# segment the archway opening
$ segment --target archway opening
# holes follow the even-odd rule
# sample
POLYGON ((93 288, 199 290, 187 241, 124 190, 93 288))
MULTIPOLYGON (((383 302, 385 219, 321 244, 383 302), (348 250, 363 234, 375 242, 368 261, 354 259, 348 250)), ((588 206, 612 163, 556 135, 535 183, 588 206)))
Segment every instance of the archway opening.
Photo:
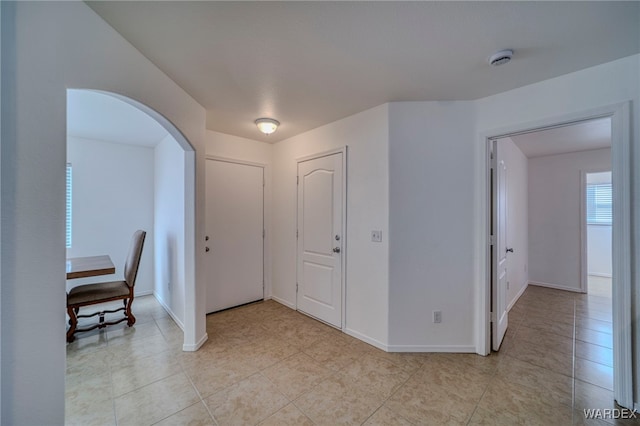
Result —
MULTIPOLYGON (((194 309, 189 304, 195 291, 195 151, 189 142, 171 122, 154 110, 135 100, 115 93, 82 89, 68 89, 67 94, 67 161, 71 172, 68 233, 67 257, 77 257, 110 254, 116 269, 116 275, 67 281, 67 288, 81 284, 122 279, 128 241, 135 229, 143 229, 148 232, 136 284, 136 297, 152 295, 177 325, 176 332, 171 334, 172 343, 185 347, 185 336, 193 333, 193 321, 188 320, 186 313, 194 309)), ((95 330, 95 334, 87 333, 96 347, 108 343, 108 337, 95 330)), ((146 322, 148 330, 156 317, 150 315, 137 323, 141 326, 146 322)), ((169 336, 167 327, 162 336, 169 336)))

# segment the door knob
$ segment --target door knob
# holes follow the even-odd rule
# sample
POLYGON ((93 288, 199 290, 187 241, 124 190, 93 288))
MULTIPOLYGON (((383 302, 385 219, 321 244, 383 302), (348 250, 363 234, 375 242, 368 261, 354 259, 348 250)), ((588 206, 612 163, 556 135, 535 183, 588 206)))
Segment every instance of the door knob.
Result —
POLYGON ((333 247, 333 252, 336 253, 340 253, 341 250, 340 247, 335 247, 334 249, 333 247))
POLYGON ((507 247, 506 252, 509 252, 514 253, 514 249, 512 248, 508 248, 507 247))
POLYGON ((205 247, 205 252, 209 252, 210 250, 210 248, 209 247, 205 247))

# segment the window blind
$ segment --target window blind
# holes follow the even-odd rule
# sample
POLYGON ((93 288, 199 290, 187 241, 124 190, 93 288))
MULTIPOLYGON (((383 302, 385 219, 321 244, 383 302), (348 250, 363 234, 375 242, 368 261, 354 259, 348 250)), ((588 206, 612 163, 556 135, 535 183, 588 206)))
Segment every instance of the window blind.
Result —
POLYGON ((72 167, 70 163, 67 163, 66 166, 66 247, 69 248, 71 247, 72 237, 72 167))
POLYGON ((587 224, 612 225, 612 186, 610 182, 605 184, 587 184, 587 224))

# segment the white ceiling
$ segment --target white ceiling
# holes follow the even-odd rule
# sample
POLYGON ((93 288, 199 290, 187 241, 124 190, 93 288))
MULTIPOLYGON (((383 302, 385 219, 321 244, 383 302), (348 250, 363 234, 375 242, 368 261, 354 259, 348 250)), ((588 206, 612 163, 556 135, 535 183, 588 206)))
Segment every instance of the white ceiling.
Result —
POLYGON ((141 110, 107 94, 86 90, 67 90, 67 132, 68 136, 78 137, 125 144, 130 144, 153 147, 168 135, 167 131, 153 119, 141 110))
POLYGON ((528 158, 605 148, 611 146, 611 118, 603 118, 571 125, 534 132, 510 137, 513 141, 528 158))
POLYGON ((638 53, 640 49, 640 2, 527 2, 440 1, 430 2, 317 2, 185 1, 172 2, 152 1, 99 2, 89 1, 88 5, 208 110, 208 129, 255 139, 274 142, 389 101, 472 100, 638 53), (252 121, 263 116, 275 118, 283 124, 275 134, 265 137, 258 133, 252 121), (505 48, 513 49, 516 53, 512 62, 498 68, 488 66, 487 59, 490 54, 505 48))

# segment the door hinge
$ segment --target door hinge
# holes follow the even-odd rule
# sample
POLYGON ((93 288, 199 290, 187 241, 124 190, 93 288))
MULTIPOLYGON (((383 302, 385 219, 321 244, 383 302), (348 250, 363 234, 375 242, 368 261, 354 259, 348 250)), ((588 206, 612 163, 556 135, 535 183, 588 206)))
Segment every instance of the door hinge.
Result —
POLYGON ((298 186, 299 182, 299 176, 296 176, 296 183, 298 186))
POLYGON ((263 229, 262 238, 264 239, 266 236, 266 231, 267 230, 263 229))
POLYGON ((296 230, 296 239, 298 239, 299 232, 300 231, 296 230))
POLYGON ((266 185, 265 183, 265 179, 263 177, 263 181, 262 184, 263 182, 263 187, 267 186, 266 185))
POLYGON ((493 246, 495 244, 494 241, 494 237, 495 236, 491 235, 489 237, 489 245, 493 246))
POLYGON ((490 322, 492 323, 496 323, 497 321, 497 316, 495 312, 490 312, 490 322))
POLYGON ((296 283, 296 293, 298 293, 298 283, 296 283))

